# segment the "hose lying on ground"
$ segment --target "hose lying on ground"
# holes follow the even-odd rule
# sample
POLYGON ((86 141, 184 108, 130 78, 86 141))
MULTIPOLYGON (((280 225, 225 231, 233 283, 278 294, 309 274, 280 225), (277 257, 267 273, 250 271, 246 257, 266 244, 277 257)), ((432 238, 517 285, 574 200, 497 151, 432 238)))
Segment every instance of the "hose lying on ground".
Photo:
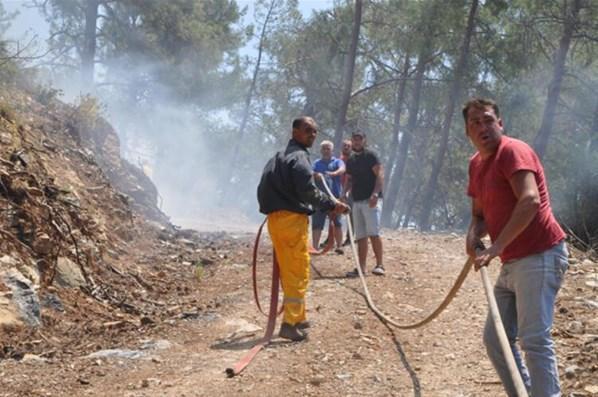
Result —
POLYGON ((442 311, 448 306, 460 288, 467 276, 473 264, 473 258, 468 258, 454 284, 444 299, 436 309, 429 315, 423 319, 417 322, 409 324, 401 324, 394 321, 387 316, 376 307, 372 299, 360 265, 358 260, 358 256, 354 240, 353 229, 350 220, 348 220, 348 226, 351 243, 351 247, 356 268, 359 274, 360 280, 363 288, 367 303, 371 310, 383 321, 399 329, 413 329, 418 328, 430 322, 434 319, 439 316, 442 311))
MULTIPOLYGON (((400 324, 394 321, 387 316, 376 307, 370 295, 364 275, 358 260, 358 254, 355 244, 353 228, 350 219, 347 219, 351 247, 354 260, 363 288, 368 306, 382 321, 400 329, 413 329, 418 328, 428 323, 437 317, 450 303, 462 285, 474 262, 473 256, 468 258, 454 284, 445 298, 437 308, 430 315, 418 322, 410 324, 400 324)), ((516 365, 514 358, 498 309, 491 284, 488 276, 486 266, 480 268, 481 276, 485 291, 493 324, 497 332, 503 353, 505 357, 510 374, 515 386, 518 397, 527 397, 528 395, 520 374, 516 365)), ((329 195, 333 196, 325 182, 324 185, 329 195)))
MULTIPOLYGON (((473 264, 473 259, 469 258, 466 262, 453 286, 445 298, 437 308, 430 315, 418 322, 410 324, 400 324, 392 320, 377 308, 374 303, 369 292, 361 267, 359 263, 357 250, 355 246, 354 233, 350 219, 348 217, 347 221, 351 246, 354 262, 360 278, 365 295, 367 303, 371 310, 383 321, 399 329, 414 329, 422 326, 428 323, 437 317, 450 303, 460 288, 464 281, 473 264)), ((322 181, 325 188, 330 197, 334 197, 325 181, 322 181)))
MULTIPOLYGON (((242 372, 250 363, 263 347, 267 346, 272 338, 274 331, 277 316, 282 312, 283 307, 277 312, 279 293, 279 286, 280 282, 279 275, 279 266, 273 250, 271 289, 271 294, 267 325, 266 331, 263 337, 259 339, 253 347, 233 366, 225 369, 226 376, 232 377, 242 372)), ((257 291, 256 273, 257 261, 257 254, 259 243, 259 239, 266 221, 265 219, 258 231, 254 247, 252 265, 254 296, 260 312, 264 313, 260 307, 257 291)))

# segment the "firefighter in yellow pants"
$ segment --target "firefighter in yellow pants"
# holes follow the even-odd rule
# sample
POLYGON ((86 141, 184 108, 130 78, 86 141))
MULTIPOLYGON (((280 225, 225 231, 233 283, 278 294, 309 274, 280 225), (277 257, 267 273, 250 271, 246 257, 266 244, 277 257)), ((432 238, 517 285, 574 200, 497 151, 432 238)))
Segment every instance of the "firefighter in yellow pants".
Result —
POLYGON ((310 258, 308 252, 308 215, 282 210, 268 214, 268 230, 271 236, 278 263, 285 265, 280 267, 280 275, 284 296, 284 313, 283 322, 293 326, 306 321, 305 306, 305 295, 309 278, 310 258))
POLYGON ((313 214, 314 207, 337 213, 348 212, 348 207, 333 197, 329 197, 318 189, 314 182, 313 173, 307 148, 312 146, 317 135, 317 125, 311 117, 301 117, 294 120, 292 126, 292 137, 285 150, 276 154, 265 166, 258 188, 258 199, 261 212, 268 215, 268 228, 274 247, 280 270, 281 281, 284 293, 284 319, 278 336, 295 341, 301 341, 307 338, 307 334, 304 330, 307 326, 306 318, 305 297, 309 276, 308 231, 308 215, 313 214))

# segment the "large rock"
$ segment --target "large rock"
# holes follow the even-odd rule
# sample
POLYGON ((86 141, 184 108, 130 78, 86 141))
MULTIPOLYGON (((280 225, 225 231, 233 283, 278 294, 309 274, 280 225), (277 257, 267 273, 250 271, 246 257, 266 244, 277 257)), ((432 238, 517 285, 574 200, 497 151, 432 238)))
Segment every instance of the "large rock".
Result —
POLYGON ((0 296, 0 330, 9 331, 13 331, 22 327, 24 323, 19 319, 18 310, 12 302, 12 301, 5 296, 0 296))
POLYGON ((23 275, 27 278, 35 285, 39 285, 40 283, 39 271, 37 270, 35 265, 28 265, 22 263, 14 257, 9 255, 5 255, 0 258, 0 269, 16 269, 23 275))
POLYGON ((55 280, 58 286, 69 288, 78 288, 82 286, 86 285, 86 281, 78 265, 69 259, 65 257, 59 257, 57 261, 55 280))
POLYGON ((46 233, 41 233, 37 235, 33 245, 34 251, 40 255, 46 255, 50 253, 52 248, 53 248, 55 243, 51 239, 46 233))
POLYGON ((12 256, 8 255, 4 255, 0 257, 0 268, 10 268, 15 267, 18 265, 18 261, 12 256))
POLYGON ((1 275, 3 282, 11 291, 12 301, 12 305, 4 305, 3 309, 6 323, 14 323, 13 315, 24 322, 29 326, 36 327, 41 324, 41 316, 39 300, 37 295, 33 287, 32 282, 15 269, 7 269, 1 275))

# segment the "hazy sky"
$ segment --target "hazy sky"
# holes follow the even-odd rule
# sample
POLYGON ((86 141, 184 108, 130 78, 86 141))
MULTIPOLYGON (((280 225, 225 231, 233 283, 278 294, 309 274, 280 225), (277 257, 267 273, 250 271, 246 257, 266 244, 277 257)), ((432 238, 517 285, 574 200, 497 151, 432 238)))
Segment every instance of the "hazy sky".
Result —
MULTIPOLYGON (((47 37, 48 31, 48 25, 36 8, 24 7, 30 0, 0 0, 8 12, 19 11, 19 15, 15 19, 7 33, 7 38, 11 40, 26 40, 37 34, 41 38, 47 37)), ((333 0, 299 0, 299 8, 305 17, 309 17, 314 9, 317 10, 322 9, 331 8, 333 4, 333 0)), ((245 25, 253 20, 253 4, 256 2, 249 0, 236 0, 240 8, 249 6, 244 20, 245 25)))
POLYGON ((47 37, 48 31, 48 26, 44 19, 40 14, 36 8, 29 8, 24 5, 28 3, 28 1, 22 0, 0 0, 8 12, 18 11, 19 13, 12 23, 10 28, 7 33, 7 38, 11 40, 21 40, 27 37, 31 38, 35 33, 41 37, 47 37))

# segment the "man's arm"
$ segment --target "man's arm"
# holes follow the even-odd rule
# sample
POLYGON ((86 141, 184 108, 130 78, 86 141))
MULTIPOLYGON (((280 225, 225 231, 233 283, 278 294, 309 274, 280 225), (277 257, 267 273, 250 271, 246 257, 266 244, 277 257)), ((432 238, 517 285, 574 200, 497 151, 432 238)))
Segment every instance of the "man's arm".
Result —
POLYGON ((481 240, 487 233, 486 225, 484 220, 480 199, 472 198, 472 216, 466 239, 466 251, 469 256, 476 256, 475 248, 483 247, 481 240))
POLYGON ((314 179, 314 174, 306 155, 304 156, 298 156, 296 161, 292 164, 291 171, 295 190, 299 199, 303 202, 310 204, 315 207, 328 211, 334 209, 337 201, 334 197, 330 197, 316 186, 314 179))
POLYGON ((346 176, 346 178, 343 187, 343 198, 347 201, 348 201, 352 188, 352 179, 351 175, 347 173, 346 176))
POLYGON ((537 214, 540 206, 540 198, 534 172, 526 170, 522 170, 514 173, 509 180, 511 188, 517 200, 517 202, 509 219, 505 226, 491 246, 479 253, 476 257, 476 267, 485 265, 490 262, 493 258, 501 254, 506 247, 518 236, 525 230, 537 214))
POLYGON ((382 191, 384 184, 384 172, 382 164, 376 164, 372 169, 373 172, 376 176, 376 180, 374 190, 372 194, 378 196, 382 191))
POLYGON ((344 163, 341 159, 341 161, 339 161, 339 168, 336 170, 331 172, 327 172, 327 176, 328 175, 332 177, 341 175, 345 173, 346 172, 346 168, 344 163))
POLYGON ((378 201, 379 195, 382 191, 384 184, 384 172, 382 164, 378 163, 371 168, 373 172, 376 177, 374 189, 369 199, 369 207, 372 208, 376 206, 378 201))

